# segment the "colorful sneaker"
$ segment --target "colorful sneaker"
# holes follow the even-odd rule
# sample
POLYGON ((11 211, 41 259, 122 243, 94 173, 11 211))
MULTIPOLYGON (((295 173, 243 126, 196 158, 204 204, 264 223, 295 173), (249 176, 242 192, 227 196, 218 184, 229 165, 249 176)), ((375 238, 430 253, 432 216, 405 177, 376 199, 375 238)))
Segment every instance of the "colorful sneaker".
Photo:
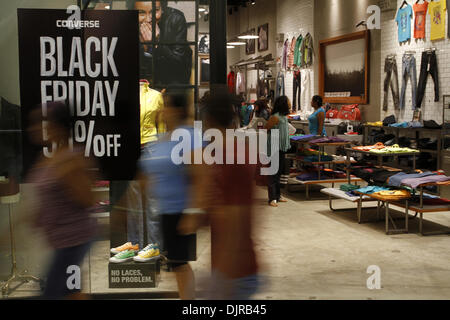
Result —
POLYGON ((136 255, 136 251, 130 250, 125 250, 115 255, 115 256, 110 258, 109 261, 113 263, 121 263, 126 262, 134 260, 133 259, 136 255))
POLYGON ((159 249, 159 245, 156 243, 151 243, 153 244, 149 244, 140 251, 139 252, 138 254, 140 254, 151 249, 151 248, 158 249, 159 249))
POLYGON ((156 248, 152 247, 145 251, 141 251, 138 255, 133 258, 134 261, 139 262, 147 262, 149 261, 158 259, 160 257, 160 253, 159 248, 156 248))
POLYGON ((128 250, 137 251, 139 250, 139 246, 138 244, 134 245, 130 242, 125 243, 125 244, 115 248, 113 248, 109 251, 114 254, 117 254, 124 251, 128 250))

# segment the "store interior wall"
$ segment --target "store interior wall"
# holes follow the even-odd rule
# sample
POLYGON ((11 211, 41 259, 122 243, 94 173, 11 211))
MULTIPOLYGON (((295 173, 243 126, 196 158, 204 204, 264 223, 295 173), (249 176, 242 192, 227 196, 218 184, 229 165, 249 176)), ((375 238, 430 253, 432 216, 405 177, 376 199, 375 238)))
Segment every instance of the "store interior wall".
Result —
MULTIPOLYGON (((314 21, 316 58, 318 58, 319 50, 319 41, 344 35, 364 30, 364 27, 355 27, 359 22, 368 18, 367 9, 370 5, 378 5, 378 0, 315 0, 314 21)), ((363 121, 379 121, 381 116, 380 114, 381 107, 379 98, 382 93, 382 88, 380 83, 381 71, 381 30, 371 30, 370 60, 369 103, 366 105, 360 105, 363 121)), ((315 92, 318 92, 318 76, 315 82, 315 92)), ((318 62, 315 66, 316 75, 318 75, 318 62)))
MULTIPOLYGON (((272 53, 272 57, 276 58, 277 54, 276 41, 275 43, 277 20, 277 15, 273 14, 277 11, 277 1, 269 0, 258 0, 255 5, 249 5, 245 8, 239 6, 239 10, 231 15, 228 12, 227 24, 228 28, 227 33, 228 38, 235 36, 254 28, 256 33, 259 25, 260 26, 267 23, 269 24, 269 49, 261 52, 258 51, 258 44, 256 39, 255 54, 250 55, 246 55, 245 46, 237 46, 236 48, 227 50, 228 57, 227 58, 228 67, 233 64, 241 60, 265 56, 272 53)), ((256 91, 257 75, 257 71, 253 70, 254 71, 248 71, 247 78, 247 83, 250 94, 250 100, 257 99, 256 91)), ((249 68, 253 67, 252 64, 249 68)))
MULTIPOLYGON (((277 57, 282 55, 284 41, 288 38, 290 42, 295 35, 296 39, 301 33, 304 37, 309 32, 313 37, 314 40, 316 37, 314 25, 314 16, 315 0, 277 0, 277 34, 284 34, 284 40, 278 43, 277 57)), ((293 103, 293 72, 288 70, 285 74, 285 94, 293 103)), ((314 68, 310 68, 311 72, 311 83, 315 83, 317 78, 315 75, 314 68)), ((311 85, 311 96, 315 94, 314 85, 311 85)), ((316 54, 314 58, 314 64, 318 63, 316 54)))
MULTIPOLYGON (((429 76, 422 106, 422 118, 425 120, 433 120, 440 124, 443 122, 443 95, 450 95, 450 87, 448 84, 450 81, 450 41, 446 36, 443 40, 433 41, 430 40, 431 17, 427 13, 426 24, 426 36, 425 40, 417 40, 413 38, 413 29, 411 33, 412 39, 406 43, 400 44, 398 41, 398 30, 395 18, 398 11, 391 10, 382 13, 381 38, 382 49, 381 54, 381 64, 379 68, 382 75, 379 85, 383 86, 385 77, 384 70, 384 60, 386 55, 394 53, 397 55, 397 66, 399 74, 399 90, 401 90, 402 84, 401 75, 402 57, 405 51, 415 51, 417 74, 417 81, 419 80, 421 60, 422 53, 425 48, 436 47, 440 89, 440 97, 439 102, 434 102, 434 84, 431 76, 429 76)), ((383 118, 390 115, 395 115, 398 121, 411 121, 413 117, 411 85, 409 81, 406 90, 406 104, 404 110, 395 110, 391 93, 388 94, 389 99, 388 112, 383 111, 381 106, 381 112, 383 118)), ((401 5, 404 0, 397 0, 397 10, 401 5)), ((380 104, 382 104, 383 98, 383 93, 380 98, 380 104)), ((412 6, 413 2, 408 1, 412 6)), ((447 20, 446 14, 444 19, 447 20)))

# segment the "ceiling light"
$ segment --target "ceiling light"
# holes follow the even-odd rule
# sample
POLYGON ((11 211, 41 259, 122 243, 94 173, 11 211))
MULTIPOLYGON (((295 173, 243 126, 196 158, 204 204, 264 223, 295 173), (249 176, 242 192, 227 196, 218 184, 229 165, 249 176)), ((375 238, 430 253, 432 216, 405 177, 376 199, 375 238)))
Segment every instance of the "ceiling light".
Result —
POLYGON ((235 46, 229 45, 227 45, 227 49, 231 49, 235 48, 235 46))
POLYGON ((248 40, 253 39, 259 39, 259 36, 251 34, 247 34, 243 35, 237 37, 240 39, 248 40))
POLYGON ((109 11, 110 7, 109 5, 104 7, 106 8, 104 9, 108 9, 109 11))
POLYGON ((246 45, 246 42, 242 41, 231 41, 226 44, 234 46, 246 45))
POLYGON ((199 11, 200 12, 204 12, 207 10, 205 8, 201 8, 200 6, 199 11))
POLYGON ((256 3, 256 1, 254 0, 250 2, 252 3, 250 4, 255 5, 256 3))

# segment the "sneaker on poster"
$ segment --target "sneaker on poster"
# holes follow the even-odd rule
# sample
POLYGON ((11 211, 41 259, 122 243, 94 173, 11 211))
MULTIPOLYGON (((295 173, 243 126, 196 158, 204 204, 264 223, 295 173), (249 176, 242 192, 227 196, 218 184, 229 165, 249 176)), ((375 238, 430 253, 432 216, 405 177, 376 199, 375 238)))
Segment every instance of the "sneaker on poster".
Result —
POLYGON ((160 252, 159 248, 150 247, 148 250, 142 251, 136 256, 132 259, 135 261, 138 262, 147 262, 149 261, 158 259, 160 256, 160 252))
POLYGON ((113 248, 109 251, 114 254, 117 254, 124 251, 128 250, 137 251, 139 250, 139 244, 134 245, 130 242, 128 242, 118 247, 114 248, 113 248))
POLYGON ((109 259, 110 262, 115 263, 121 263, 126 262, 134 260, 133 259, 136 255, 136 251, 132 250, 126 250, 124 251, 119 253, 109 259))

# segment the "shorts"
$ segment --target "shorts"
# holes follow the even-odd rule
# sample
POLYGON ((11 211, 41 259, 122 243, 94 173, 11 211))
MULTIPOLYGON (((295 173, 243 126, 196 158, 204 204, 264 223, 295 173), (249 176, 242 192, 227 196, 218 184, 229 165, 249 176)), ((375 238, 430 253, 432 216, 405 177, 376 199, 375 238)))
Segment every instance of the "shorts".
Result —
POLYGON ((174 268, 187 264, 187 260, 188 261, 192 260, 191 254, 192 248, 192 243, 196 244, 196 235, 180 235, 177 229, 180 221, 183 214, 161 214, 161 223, 163 242, 163 249, 166 253, 166 256, 169 261, 169 264, 174 268))

